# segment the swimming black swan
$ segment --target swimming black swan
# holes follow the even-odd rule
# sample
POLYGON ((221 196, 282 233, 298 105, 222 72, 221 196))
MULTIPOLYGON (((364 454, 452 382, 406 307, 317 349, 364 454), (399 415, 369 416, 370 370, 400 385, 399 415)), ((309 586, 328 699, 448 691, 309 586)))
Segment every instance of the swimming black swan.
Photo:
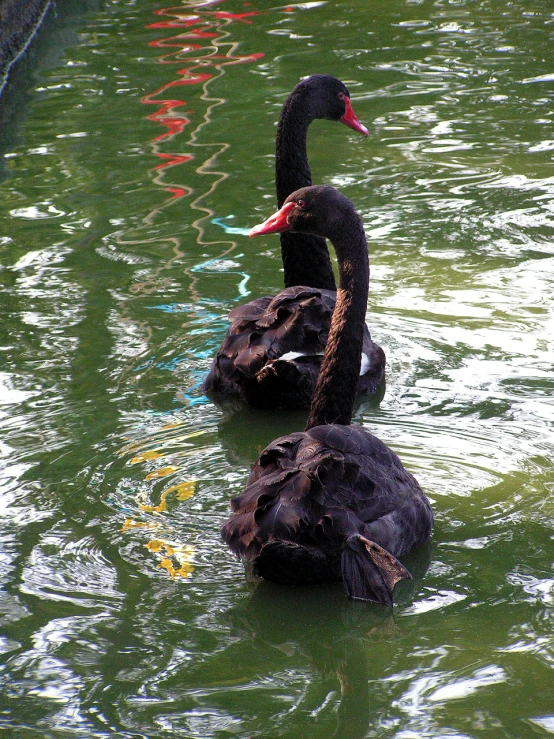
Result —
MULTIPOLYGON (((262 297, 234 309, 229 315, 231 325, 203 384, 204 392, 239 398, 256 407, 308 408, 314 391, 327 338, 336 297, 335 280, 325 239, 315 235, 283 233, 281 237, 281 250, 284 269, 285 289, 275 296, 262 297)), ((316 118, 338 120, 365 135, 369 132, 358 120, 352 109, 348 90, 340 80, 328 75, 314 75, 299 83, 286 100, 279 119, 276 144, 276 189, 279 208, 290 193, 311 183, 306 144, 309 124, 316 118)), ((363 358, 357 392, 373 395, 379 387, 384 374, 386 360, 383 350, 373 342, 366 327, 364 334, 363 358)))
POLYGON ((279 212, 252 230, 251 235, 294 230, 327 236, 334 245, 339 266, 340 284, 325 353, 305 431, 283 436, 268 445, 254 465, 243 493, 231 501, 232 514, 222 527, 222 538, 255 575, 283 584, 314 584, 343 580, 347 594, 352 598, 392 605, 393 588, 398 581, 412 576, 396 558, 429 540, 434 518, 428 501, 414 477, 406 471, 396 454, 363 427, 350 425, 360 365, 369 276, 367 245, 361 219, 348 199, 329 185, 304 188, 290 195, 279 212))

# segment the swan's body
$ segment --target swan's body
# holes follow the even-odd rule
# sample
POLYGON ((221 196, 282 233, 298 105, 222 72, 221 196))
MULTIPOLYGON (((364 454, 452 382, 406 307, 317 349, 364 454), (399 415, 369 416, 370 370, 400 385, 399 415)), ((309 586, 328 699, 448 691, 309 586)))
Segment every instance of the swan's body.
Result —
MULTIPOLYGON (((254 407, 309 408, 320 369, 336 299, 335 291, 298 286, 287 288, 274 296, 266 296, 235 308, 229 315, 231 322, 226 339, 213 363, 217 368, 217 384, 220 391, 229 396, 239 395, 254 407)), ((366 328, 364 337, 358 392, 373 395, 382 380, 384 360, 382 349, 372 341, 366 328)))
POLYGON ((429 504, 414 477, 406 471, 397 455, 376 437, 362 427, 339 425, 320 425, 304 432, 294 433, 277 439, 266 448, 252 469, 245 491, 232 501, 233 514, 224 526, 223 537, 230 547, 263 578, 285 584, 316 584, 343 580, 350 597, 389 603, 395 582, 408 574, 394 559, 429 539, 431 520, 429 504), (421 526, 422 517, 427 525, 421 526))
POLYGON ((245 491, 230 502, 233 512, 221 530, 225 541, 256 575, 284 584, 310 584, 343 580, 347 593, 353 598, 391 604, 395 582, 411 576, 397 558, 430 539, 433 520, 430 504, 414 477, 408 473, 395 453, 364 428, 350 425, 359 371, 369 273, 366 242, 361 221, 349 200, 330 187, 311 187, 292 194, 278 213, 252 233, 269 233, 292 227, 329 235, 336 249, 340 276, 338 296, 324 358, 305 431, 281 437, 267 447, 253 467, 245 491))
MULTIPOLYGON (((229 316, 231 324, 203 385, 204 392, 239 398, 258 407, 308 408, 314 391, 328 334, 336 296, 336 286, 328 249, 324 237, 303 233, 281 233, 281 248, 286 289, 277 295, 260 298, 233 310, 229 316)), ((315 75, 298 84, 285 102, 279 121, 276 146, 276 189, 279 208, 290 193, 302 187, 311 185, 311 175, 306 152, 307 130, 313 118, 328 118, 340 121, 362 133, 368 134, 352 111, 347 88, 338 79, 325 75, 315 75)), ((384 375, 385 357, 383 350, 373 342, 366 326, 363 345, 362 371, 356 392, 372 395, 378 390, 384 375)))

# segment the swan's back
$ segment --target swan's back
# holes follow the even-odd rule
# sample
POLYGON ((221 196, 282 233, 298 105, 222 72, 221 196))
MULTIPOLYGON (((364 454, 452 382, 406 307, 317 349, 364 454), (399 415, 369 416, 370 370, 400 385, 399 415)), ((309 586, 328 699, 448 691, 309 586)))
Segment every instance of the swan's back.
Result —
POLYGON ((297 546, 315 547, 325 554, 327 567, 334 562, 326 577, 319 576, 317 581, 340 580, 340 558, 347 539, 358 534, 370 539, 396 557, 423 543, 429 538, 432 526, 432 515, 429 503, 416 480, 403 466, 397 455, 376 437, 361 427, 326 425, 278 438, 266 448, 252 469, 245 491, 231 501, 233 514, 223 527, 223 537, 234 552, 246 561, 255 562, 266 544, 278 540, 297 546))
MULTIPOLYGON (((255 407, 286 408, 297 409, 309 407, 317 380, 335 306, 336 292, 304 286, 295 286, 283 290, 276 296, 266 296, 237 307, 229 315, 231 323, 225 339, 212 363, 212 367, 203 384, 203 390, 237 397, 255 407)), ((374 343, 365 325, 363 347, 363 374, 359 377, 358 392, 373 396, 382 384, 386 360, 382 348, 374 343)))
POLYGON ((231 323, 225 339, 214 360, 210 371, 203 384, 204 391, 236 396, 257 407, 307 408, 310 404, 327 338, 336 297, 334 292, 301 286, 284 289, 275 297, 266 296, 235 308, 230 314, 231 323))

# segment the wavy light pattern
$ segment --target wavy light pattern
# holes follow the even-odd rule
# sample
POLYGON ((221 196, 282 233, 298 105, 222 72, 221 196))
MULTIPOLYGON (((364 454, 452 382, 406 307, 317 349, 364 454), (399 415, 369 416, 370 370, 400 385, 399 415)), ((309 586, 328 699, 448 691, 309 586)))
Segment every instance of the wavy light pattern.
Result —
MULTIPOLYGON (((155 209, 144 218, 145 224, 151 224, 158 213, 171 204, 194 194, 194 188, 186 184, 184 175, 175 178, 177 168, 194 162, 196 173, 208 177, 210 183, 207 190, 195 196, 189 207, 203 214, 191 224, 198 230, 197 244, 205 246, 203 222, 216 214, 202 204, 202 200, 213 193, 219 184, 228 177, 228 173, 214 169, 215 162, 230 146, 225 142, 200 143, 197 138, 204 127, 209 126, 216 110, 226 103, 225 99, 210 96, 209 85, 227 73, 227 68, 235 65, 254 62, 263 57, 262 53, 243 55, 237 54, 238 42, 232 40, 230 28, 233 23, 251 23, 259 11, 236 13, 211 9, 224 0, 213 2, 170 7, 154 11, 155 15, 171 19, 148 24, 147 29, 180 33, 151 41, 148 45, 159 50, 171 50, 157 58, 160 65, 174 65, 177 78, 169 81, 141 99, 142 104, 157 106, 157 110, 146 117, 166 129, 152 139, 153 154, 163 161, 153 168, 153 182, 172 194, 168 201, 155 209), (189 102, 180 95, 192 86, 201 86, 202 93, 195 101, 201 100, 206 106, 201 122, 196 122, 186 142, 183 138, 196 115, 188 110, 181 112, 189 102), (178 144, 182 151, 161 151, 162 147, 169 144, 174 149, 178 144), (205 148, 211 152, 207 159, 200 162, 205 148), (191 153, 183 153, 182 149, 192 149, 191 153)), ((178 575, 187 576, 192 572, 187 559, 190 546, 167 544, 166 555, 158 566, 166 570, 172 578, 178 575), (172 563, 183 546, 186 554, 176 569, 172 563)), ((185 501, 194 494, 194 482, 185 481, 171 486, 163 491, 157 504, 140 503, 139 507, 143 513, 163 514, 166 510, 166 500, 169 493, 174 493, 178 501, 185 501)), ((191 278, 191 290, 194 296, 195 274, 231 253, 237 242, 216 242, 228 244, 225 249, 216 259, 205 260, 187 271, 191 278)), ((178 465, 155 467, 145 475, 145 481, 150 482, 178 473, 178 465)), ((164 454, 154 450, 148 450, 131 459, 131 464, 153 460, 164 454)), ((127 520, 124 526, 127 530, 140 528, 141 523, 133 518, 127 520)), ((180 256, 179 236, 172 237, 175 255, 180 256)), ((151 546, 151 541, 147 546, 151 551, 160 552, 163 548, 151 546)), ((243 282, 247 280, 247 275, 239 285, 239 294, 244 295, 243 282)), ((119 244, 140 243, 119 238, 119 244)))
MULTIPOLYGON (((175 89, 195 85, 202 86, 201 100, 207 104, 202 123, 197 123, 186 144, 196 150, 207 147, 216 151, 196 167, 196 173, 209 176, 214 180, 208 190, 195 198, 190 206, 207 214, 192 224, 199 232, 198 243, 202 243, 203 232, 202 221, 216 214, 201 205, 202 199, 213 193, 219 183, 228 177, 227 173, 213 169, 216 159, 230 147, 226 142, 212 142, 203 145, 197 141, 199 132, 209 124, 216 109, 225 103, 225 99, 209 97, 209 85, 225 74, 227 67, 256 61, 263 57, 263 52, 244 55, 237 54, 238 42, 230 40, 231 33, 227 28, 236 22, 249 23, 260 11, 253 11, 237 14, 224 11, 202 10, 207 6, 215 5, 216 2, 198 6, 199 13, 191 14, 184 8, 174 7, 154 11, 159 16, 168 16, 173 19, 150 24, 147 28, 164 30, 184 29, 179 34, 150 42, 151 46, 160 49, 173 48, 177 50, 159 57, 158 62, 163 65, 181 65, 184 59, 190 64, 174 71, 180 78, 166 83, 152 93, 142 98, 144 104, 160 106, 157 111, 149 115, 148 119, 158 123, 167 130, 152 139, 154 155, 165 161, 154 167, 155 176, 154 182, 173 194, 170 201, 193 194, 192 188, 182 183, 170 184, 166 182, 167 169, 196 160, 197 153, 167 153, 159 150, 159 143, 175 140, 192 121, 188 116, 180 114, 176 111, 187 104, 186 100, 169 96, 175 89)), ((222 256, 230 253, 229 248, 222 256)))

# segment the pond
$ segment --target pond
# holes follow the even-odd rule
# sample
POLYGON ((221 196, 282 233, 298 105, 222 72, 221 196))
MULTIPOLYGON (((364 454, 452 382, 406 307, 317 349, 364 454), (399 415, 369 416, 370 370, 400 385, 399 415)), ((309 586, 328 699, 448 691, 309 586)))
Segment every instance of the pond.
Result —
POLYGON ((1 105, 18 109, 1 132, 0 332, 0 624, 0 731, 12 739, 222 737, 516 738, 554 735, 554 465, 554 132, 553 8, 539 0, 348 0, 272 6, 261 0, 164 3, 141 0, 110 0, 90 6, 63 36, 52 20, 35 41, 41 64, 27 66, 24 91, 10 91, 1 105), (361 402, 354 417, 396 451, 432 500, 436 518, 432 545, 411 558, 416 579, 397 593, 395 608, 348 602, 340 586, 292 589, 263 584, 253 592, 218 532, 259 451, 279 434, 302 429, 307 414, 221 409, 202 395, 200 385, 226 329, 228 311, 250 298, 275 293, 283 286, 278 236, 248 240, 246 230, 274 211, 274 128, 283 102, 300 77, 316 72, 333 73, 349 86, 355 111, 370 132, 367 139, 331 121, 315 121, 308 132, 313 181, 334 184, 353 200, 364 220, 372 265, 367 323, 387 354, 387 388, 382 402, 361 402))

